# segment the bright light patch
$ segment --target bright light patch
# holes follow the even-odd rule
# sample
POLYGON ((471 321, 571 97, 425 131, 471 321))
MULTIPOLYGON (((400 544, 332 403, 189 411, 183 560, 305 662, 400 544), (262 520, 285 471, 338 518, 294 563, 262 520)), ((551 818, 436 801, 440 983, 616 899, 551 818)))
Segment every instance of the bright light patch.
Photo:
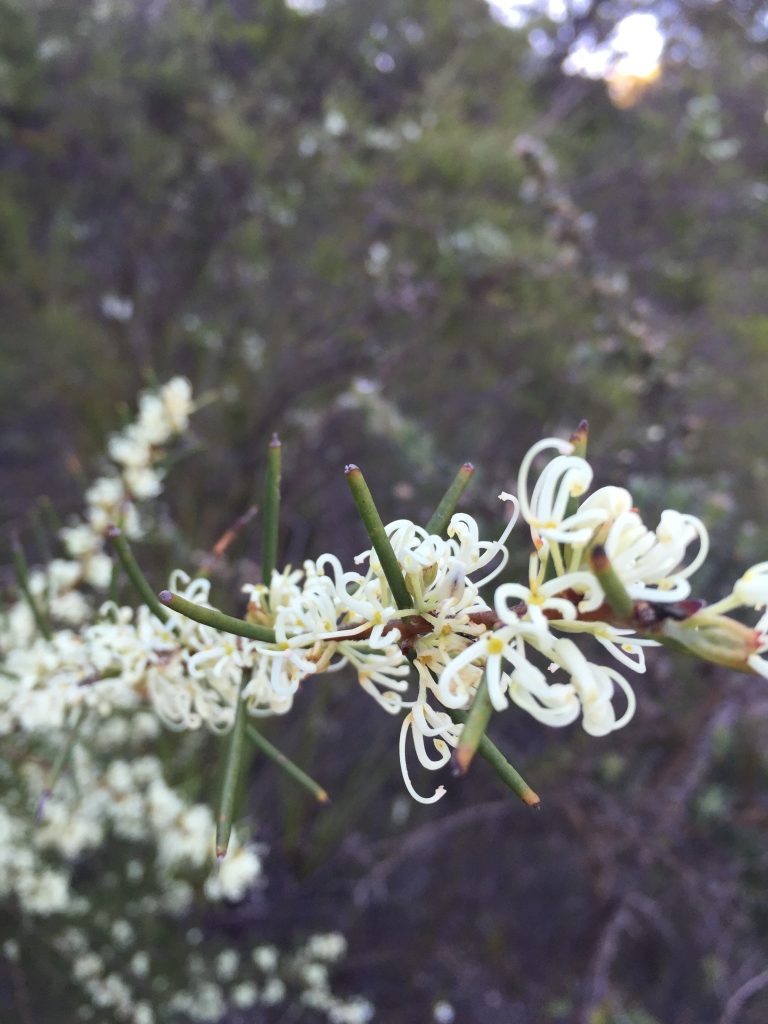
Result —
MULTIPOLYGON (((661 73, 661 61, 665 45, 665 39, 656 16, 648 12, 635 12, 620 20, 608 38, 599 44, 583 35, 563 62, 563 69, 566 73, 606 81, 612 101, 618 106, 627 107, 634 105, 661 73)), ((546 0, 538 5, 528 0, 487 0, 495 20, 513 29, 523 30, 536 12, 540 14, 543 10, 551 21, 562 22, 568 11, 562 0, 546 0)), ((584 3, 571 4, 571 14, 579 14, 584 3)), ((539 41, 532 38, 531 43, 538 52, 543 52, 539 41)))
POLYGON ((302 14, 311 14, 320 12, 325 6, 325 0, 284 0, 286 6, 302 14))
POLYGON ((522 28, 533 18, 538 17, 543 14, 552 22, 563 23, 569 15, 579 16, 584 13, 589 5, 589 0, 570 0, 570 4, 563 0, 487 0, 492 16, 500 23, 512 28, 522 28))
POLYGON ((648 13, 633 13, 619 22, 605 43, 596 46, 580 45, 564 61, 564 69, 567 73, 584 75, 588 77, 609 79, 615 76, 649 79, 657 76, 665 42, 655 15, 648 13))

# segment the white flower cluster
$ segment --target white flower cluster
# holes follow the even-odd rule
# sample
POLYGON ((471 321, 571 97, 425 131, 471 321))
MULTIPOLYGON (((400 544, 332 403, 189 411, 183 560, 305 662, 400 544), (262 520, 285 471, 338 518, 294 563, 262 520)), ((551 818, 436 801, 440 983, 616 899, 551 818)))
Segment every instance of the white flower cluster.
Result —
MULTIPOLYGON (((218 958, 215 976, 206 966, 211 958, 187 956, 188 984, 183 988, 153 984, 163 967, 163 950, 139 948, 140 922, 192 914, 197 894, 216 902, 241 900, 263 880, 262 849, 232 834, 227 857, 217 864, 214 857, 214 818, 208 806, 185 799, 166 780, 161 760, 145 751, 158 740, 162 723, 179 731, 205 726, 223 732, 232 725, 244 668, 251 671, 245 700, 255 715, 287 711, 301 678, 316 669, 315 652, 294 639, 302 626, 295 609, 303 602, 314 634, 328 608, 309 614, 323 585, 312 581, 317 572, 276 574, 269 595, 256 588, 250 596, 254 618, 265 603, 271 621, 278 619, 281 642, 266 647, 227 635, 171 612, 164 624, 147 607, 94 606, 91 591, 107 585, 112 561, 102 550, 104 532, 109 524, 119 522, 124 536, 139 537, 143 531, 135 502, 157 497, 162 479, 162 445, 185 428, 192 408, 189 384, 179 377, 158 391, 141 395, 138 421, 110 440, 110 454, 120 469, 88 489, 86 517, 58 535, 68 555, 29 572, 29 593, 52 627, 45 636, 26 598, 15 601, 0 618, 0 728, 6 756, 0 763, 0 900, 25 916, 27 933, 70 965, 72 979, 84 999, 77 1017, 147 1024, 172 1019, 220 1021, 230 1010, 295 1001, 335 1024, 363 1024, 373 1013, 366 1000, 336 996, 330 987, 328 966, 343 955, 346 943, 340 935, 316 936, 297 951, 279 952, 273 947, 256 947, 252 964, 228 969, 235 950, 218 958), (105 902, 93 885, 115 885, 115 850, 118 863, 130 851, 123 884, 136 888, 123 920, 97 909, 105 902), (64 771, 49 791, 55 761, 69 747, 64 771), (84 861, 103 864, 101 873, 79 872, 84 861)), ((174 591, 198 604, 207 605, 210 582, 175 572, 169 582, 174 591)), ((1 947, 8 958, 20 955, 15 939, 1 947)), ((117 906, 110 890, 107 905, 117 906)))
MULTIPOLYGON (((569 442, 548 438, 533 446, 521 463, 516 498, 503 492, 515 511, 499 540, 481 541, 477 522, 462 512, 451 517, 446 537, 434 536, 408 519, 391 522, 385 529, 413 603, 411 609, 398 608, 376 551, 364 551, 356 561, 366 571, 345 571, 336 557, 329 553, 295 571, 274 572, 268 585, 248 585, 247 621, 274 629, 275 642, 267 643, 228 634, 173 612, 165 625, 148 610, 103 605, 98 619, 77 631, 61 629, 49 640, 31 637, 33 622, 22 623, 16 646, 6 652, 6 676, 0 682, 0 730, 60 727, 75 707, 93 709, 102 715, 150 702, 163 722, 175 731, 206 727, 225 733, 233 723, 239 698, 254 716, 287 713, 303 678, 350 664, 362 686, 388 713, 406 711, 401 732, 400 759, 405 784, 415 799, 429 803, 443 796, 443 787, 424 798, 412 786, 405 756, 410 736, 420 764, 433 771, 445 765, 460 739, 462 726, 450 712, 470 709, 483 677, 494 709, 502 712, 512 701, 545 725, 566 726, 580 717, 586 732, 599 737, 624 726, 633 715, 636 698, 622 670, 589 659, 577 642, 579 634, 590 634, 625 670, 645 671, 643 648, 657 641, 639 634, 638 622, 617 622, 589 555, 599 543, 632 602, 671 606, 689 597, 690 577, 706 558, 708 543, 705 527, 693 516, 666 509, 654 532, 644 524, 626 489, 607 485, 587 497, 593 470, 569 442), (507 539, 517 517, 518 507, 533 539, 527 582, 498 585, 490 603, 480 594, 508 562, 507 539), (554 452, 531 489, 528 478, 537 455, 554 452), (416 693, 408 696, 412 667, 416 674, 416 693), (625 696, 621 714, 613 707, 616 694, 625 696), (691 543, 698 542, 694 558, 685 560, 691 543)), ((765 574, 757 566, 718 609, 766 602, 765 574)), ((209 608, 209 581, 174 573, 170 589, 200 607, 209 608)), ((761 672, 758 640, 750 666, 761 672)))
MULTIPOLYGON (((24 913, 35 915, 63 914, 80 917, 90 911, 89 903, 73 885, 73 868, 81 857, 94 854, 111 838, 153 848, 162 909, 177 915, 188 910, 194 891, 182 874, 208 872, 204 890, 209 900, 239 900, 261 877, 261 856, 255 846, 237 846, 228 862, 212 868, 213 816, 207 805, 186 802, 166 782, 160 760, 152 755, 113 759, 105 770, 98 755, 116 738, 137 742, 157 739, 157 718, 142 711, 131 718, 114 718, 107 733, 87 723, 81 732, 66 776, 60 779, 51 794, 46 791, 48 766, 30 758, 23 766, 24 801, 15 796, 16 808, 9 799, 0 809, 0 899, 16 899, 24 913), (33 821, 25 809, 31 804, 40 806, 39 822, 33 821)), ((147 913, 160 907, 146 906, 147 913)))
POLYGON ((444 794, 442 786, 430 797, 419 796, 411 782, 406 760, 409 735, 420 763, 431 771, 443 767, 460 740, 462 726, 450 712, 470 709, 483 676, 495 711, 503 711, 512 701, 544 724, 564 727, 580 717, 586 732, 599 737, 624 726, 632 716, 636 703, 630 684, 618 668, 589 660, 573 636, 588 633, 625 668, 641 673, 645 667, 643 648, 657 642, 637 634, 636 623, 616 625, 600 581, 590 566, 589 555, 596 543, 602 545, 626 591, 634 601, 669 605, 689 596, 689 578, 705 559, 709 542, 703 525, 692 516, 665 510, 656 531, 648 530, 623 487, 603 487, 579 503, 591 485, 592 469, 569 442, 551 438, 534 445, 521 464, 516 497, 502 494, 516 509, 500 540, 481 541, 477 522, 463 512, 453 515, 444 539, 407 520, 391 522, 385 529, 414 605, 398 610, 381 563, 372 548, 355 559, 367 572, 345 571, 331 553, 305 564, 303 572, 274 573, 269 587, 250 587, 249 618, 275 627, 276 645, 233 641, 229 651, 220 644, 198 660, 215 662, 215 673, 231 677, 233 688, 243 667, 258 666, 243 691, 251 710, 286 711, 302 677, 349 663, 364 689, 389 713, 405 712, 400 741, 401 768, 407 789, 420 802, 433 802, 444 794), (506 583, 497 587, 490 605, 480 591, 501 572, 508 559, 506 541, 517 517, 517 503, 533 540, 527 584, 506 583), (534 458, 549 449, 555 452, 531 489, 528 483, 534 458), (417 674, 416 694, 407 696, 412 666, 417 674), (615 712, 615 694, 624 694, 624 711, 615 712), (696 556, 686 563, 688 547, 698 540, 696 556))
POLYGON ((215 958, 212 977, 210 966, 201 955, 193 955, 189 961, 190 980, 188 987, 175 994, 169 1003, 169 1012, 183 1015, 186 1019, 213 1024, 225 1016, 229 1006, 244 1011, 257 1006, 272 1007, 288 1004, 300 1005, 313 1011, 331 1024, 365 1024, 373 1018, 373 1006, 361 997, 344 998, 335 994, 331 989, 330 970, 346 953, 346 940, 338 933, 312 935, 305 944, 289 954, 272 945, 256 945, 246 957, 237 949, 225 949, 215 958))
POLYGON ((40 755, 67 740, 57 732, 35 747, 36 757, 19 758, 25 734, 17 734, 6 742, 7 761, 0 764, 0 900, 26 919, 18 938, 3 942, 2 954, 11 960, 26 956, 26 947, 49 951, 69 974, 72 992, 80 991, 77 1019, 149 1024, 172 1020, 221 1021, 232 1011, 279 1004, 305 1006, 333 1024, 364 1024, 372 1017, 371 1005, 359 997, 340 997, 331 989, 329 969, 346 952, 346 940, 337 933, 315 935, 294 951, 259 945, 249 960, 230 948, 215 956, 195 949, 205 938, 199 928, 179 932, 177 921, 196 912, 195 894, 201 889, 208 901, 238 901, 263 880, 261 848, 232 839, 227 859, 216 865, 213 856, 213 817, 207 805, 186 801, 165 780, 160 760, 140 751, 158 739, 159 719, 145 710, 129 715, 117 715, 81 730, 69 767, 51 794, 46 791, 50 762, 40 755), (101 864, 100 872, 77 870, 82 863, 101 864), (27 810, 39 802, 41 812, 36 824, 27 810), (117 881, 129 897, 117 897, 117 881), (160 942, 157 929, 164 929, 168 937, 160 942))
MULTIPOLYGON (((571 636, 589 633, 624 667, 639 673, 645 670, 643 647, 656 641, 637 635, 633 623, 616 625, 600 581, 590 566, 590 552, 598 544, 603 546, 622 585, 634 601, 675 602, 689 595, 689 577, 706 557, 708 542, 703 525, 693 517, 667 510, 654 533, 644 525, 626 489, 605 486, 580 502, 592 483, 592 469, 569 442, 550 437, 532 446, 521 465, 516 488, 521 515, 529 527, 532 541, 527 584, 503 583, 494 590, 492 616, 482 616, 483 630, 470 632, 447 610, 444 628, 417 642, 420 694, 402 728, 401 759, 407 784, 404 738, 410 724, 418 758, 426 768, 435 769, 445 764, 460 738, 460 729, 445 712, 433 709, 427 698, 449 710, 470 709, 483 676, 493 709, 503 711, 512 701, 549 726, 566 726, 581 716, 583 728, 592 735, 603 736, 627 724, 635 710, 635 698, 629 682, 617 668, 591 661, 571 636), (531 490, 529 480, 533 462, 540 453, 555 450, 531 490), (695 558, 685 565, 686 548, 697 538, 700 546, 695 558), (624 712, 618 715, 612 702, 617 693, 624 694, 624 712), (434 751, 425 749, 430 740, 434 751)), ((409 784, 413 796, 428 803, 444 795, 442 786, 430 798, 419 797, 409 784)))
MULTIPOLYGON (((346 571, 333 553, 304 563, 301 570, 275 571, 266 583, 247 586, 246 622, 274 631, 271 643, 233 635, 169 610, 167 623, 150 612, 106 604, 80 628, 60 628, 47 640, 35 635, 34 620, 18 606, 11 609, 3 639, 6 674, 0 678, 0 731, 58 728, 79 708, 104 716, 149 702, 169 729, 229 731, 241 698, 249 715, 286 714, 304 678, 350 665, 364 690, 390 714, 405 712, 400 738, 400 761, 406 787, 418 801, 433 802, 444 794, 442 786, 425 798, 412 787, 406 759, 409 737, 421 766, 434 771, 444 766, 461 740, 463 713, 471 709, 482 681, 494 711, 504 711, 512 702, 546 725, 566 726, 580 718, 586 732, 600 737, 624 726, 634 714, 635 697, 625 671, 644 672, 644 649, 664 634, 708 658, 727 632, 729 648, 720 661, 767 675, 768 612, 753 631, 735 624, 723 627, 720 613, 737 606, 768 606, 765 565, 751 569, 725 601, 695 616, 698 602, 689 602, 690 578, 707 557, 709 537, 696 517, 665 509, 655 530, 647 528, 626 489, 607 485, 589 494, 594 471, 572 442, 547 437, 530 448, 519 469, 516 497, 503 492, 499 497, 513 505, 513 515, 499 540, 481 540, 477 521, 462 512, 453 515, 443 538, 404 518, 384 527, 412 604, 399 607, 375 548, 358 555, 355 569, 346 571), (499 575, 508 561, 507 541, 518 515, 528 524, 532 543, 526 583, 501 583, 492 595, 480 591, 499 575), (615 579, 633 612, 619 616, 607 587, 615 579), (591 636, 618 665, 590 659, 584 636, 591 636), (592 561, 599 549, 611 573, 602 576, 592 561), (547 454, 547 462, 531 485, 535 460, 547 454)), ((133 496, 155 497, 160 479, 152 464, 159 445, 186 426, 192 402, 188 383, 179 377, 160 391, 142 395, 138 422, 110 440, 110 453, 123 469, 122 476, 100 481, 90 492, 88 529, 99 539, 108 521, 119 518, 128 537, 137 529, 133 496), (115 502, 97 496, 115 486, 115 502)), ((33 594, 45 588, 75 605, 74 572, 53 561, 34 583, 33 594)), ((177 571, 171 578, 171 592, 209 611, 209 582, 177 571)))
POLYGON ((345 571, 335 556, 326 554, 295 572, 274 573, 269 586, 250 586, 249 620, 274 627, 276 644, 226 638, 193 656, 195 667, 205 665, 208 678, 227 680, 234 701, 243 669, 248 670, 243 696, 253 714, 286 712, 302 678, 349 663, 364 689, 389 713, 406 712, 401 732, 400 757, 405 784, 415 799, 429 803, 443 796, 443 788, 424 798, 413 789, 405 759, 409 734, 421 765, 433 771, 445 765, 460 739, 462 727, 450 713, 470 708, 484 676, 493 708, 499 712, 513 702, 547 725, 566 726, 580 717, 586 732, 599 737, 624 726, 634 714, 635 698, 629 682, 617 667, 590 660, 574 638, 589 633, 625 670, 645 671, 643 647, 657 644, 634 622, 616 623, 601 582, 590 565, 590 552, 600 544, 631 601, 668 608, 689 597, 689 578, 707 557, 708 533, 697 518, 666 509, 653 532, 643 522, 626 489, 606 486, 584 499, 592 480, 592 469, 569 442, 549 437, 535 445, 522 461, 515 498, 504 492, 501 499, 518 504, 533 541, 527 584, 506 583, 498 586, 489 604, 479 590, 501 572, 508 558, 506 542, 517 512, 498 541, 481 541, 477 522, 463 513, 453 515, 445 538, 432 535, 408 519, 392 522, 385 528, 413 603, 412 608, 398 609, 380 561, 373 549, 357 557, 367 572, 345 571), (534 459, 547 450, 555 452, 532 488, 528 485, 534 459), (412 666, 417 675, 417 693, 407 697, 412 666), (624 695, 624 710, 618 714, 613 704, 616 694, 624 695), (695 556, 686 561, 689 546, 697 541, 695 556))
MULTIPOLYGON (((163 446, 186 429, 193 408, 191 386, 185 378, 176 377, 157 391, 146 391, 140 396, 138 419, 109 440, 109 453, 116 464, 108 474, 98 479, 86 490, 86 514, 60 529, 59 537, 67 558, 53 558, 45 567, 33 569, 29 575, 29 588, 33 598, 49 620, 66 627, 76 627, 88 622, 93 614, 93 601, 89 590, 105 591, 110 584, 113 561, 104 549, 105 530, 115 523, 131 538, 142 537, 143 529, 136 502, 160 494, 164 472, 159 463, 165 454, 163 446)), ((34 617, 26 601, 18 599, 0 617, 0 655, 23 649, 34 640, 36 630, 34 617)))
MULTIPOLYGON (((373 1006, 360 996, 342 997, 332 991, 330 973, 346 952, 346 940, 337 933, 314 935, 292 952, 261 943, 248 950, 225 948, 216 953, 204 944, 204 933, 194 926, 178 936, 176 954, 182 958, 175 971, 175 984, 162 976, 167 963, 162 950, 146 947, 141 919, 114 918, 97 911, 95 922, 103 936, 96 945, 83 924, 65 926, 52 942, 57 958, 69 966, 72 983, 79 989, 84 1000, 77 1017, 83 1020, 100 1020, 107 1011, 111 1020, 137 1024, 158 1024, 162 1021, 182 1020, 213 1024, 224 1019, 233 1011, 249 1011, 256 1007, 303 1007, 330 1024, 365 1024, 373 1018, 373 1006)), ((19 957, 18 943, 3 952, 8 956, 19 957)))
MULTIPOLYGON (((137 503, 157 497, 161 492, 164 474, 161 463, 168 443, 187 429, 190 415, 194 408, 191 385, 186 378, 176 377, 159 389, 147 390, 140 395, 138 417, 123 430, 111 436, 108 443, 108 453, 113 464, 110 470, 94 482, 85 493, 86 510, 84 516, 76 518, 58 532, 67 557, 53 559, 45 569, 34 571, 30 577, 30 589, 52 620, 68 625, 77 625, 87 620, 91 610, 91 602, 78 588, 82 583, 101 592, 107 589, 111 578, 112 560, 104 550, 105 531, 112 524, 119 525, 127 537, 139 539, 144 533, 137 503)), ((20 638, 22 632, 32 635, 31 617, 25 604, 18 603, 9 610, 13 634, 20 638)))

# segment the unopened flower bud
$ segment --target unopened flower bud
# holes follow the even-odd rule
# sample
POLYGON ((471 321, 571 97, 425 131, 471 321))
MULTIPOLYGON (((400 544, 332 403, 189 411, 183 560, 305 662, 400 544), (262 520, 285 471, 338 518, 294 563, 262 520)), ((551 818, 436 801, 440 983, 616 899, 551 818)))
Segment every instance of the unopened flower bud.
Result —
POLYGON ((692 653, 705 660, 730 667, 745 670, 751 658, 760 647, 761 639, 757 631, 727 616, 704 611, 681 621, 665 619, 661 634, 679 643, 692 653))

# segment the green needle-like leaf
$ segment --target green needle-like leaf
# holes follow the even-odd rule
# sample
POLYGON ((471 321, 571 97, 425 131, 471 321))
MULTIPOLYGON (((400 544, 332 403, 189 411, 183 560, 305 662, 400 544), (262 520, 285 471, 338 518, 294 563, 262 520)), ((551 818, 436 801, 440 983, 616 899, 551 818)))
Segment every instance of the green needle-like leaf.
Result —
POLYGON ((450 486, 441 499, 426 527, 427 532, 433 535, 443 535, 448 526, 456 507, 474 472, 474 466, 469 462, 465 462, 459 469, 450 486))
POLYGON ((612 565, 603 545, 597 545, 590 551, 590 568, 600 583, 607 601, 615 615, 624 620, 632 619, 634 609, 634 603, 612 565))
POLYGON ((275 432, 269 444, 265 477, 263 512, 262 580, 268 588, 277 563, 278 535, 280 504, 281 461, 281 442, 275 432))
POLYGON ((198 605, 169 591, 165 590, 158 595, 161 604, 191 619, 220 631, 267 643, 275 643, 276 639, 274 630, 226 614, 216 609, 198 605))
POLYGON ((408 610, 413 608, 413 599, 409 593, 400 567, 369 489, 361 471, 356 465, 351 464, 345 467, 345 474, 357 508, 378 558, 398 609, 408 610))
POLYGON ((462 731, 455 757, 455 761, 460 775, 466 774, 482 740, 491 717, 493 709, 488 693, 487 679, 484 673, 479 684, 471 707, 462 731))
POLYGON ((111 541, 120 564, 137 592, 147 606, 161 622, 167 622, 168 614, 159 601, 157 596, 138 565, 128 542, 118 526, 110 526, 106 532, 111 541))
MULTIPOLYGON (((481 739, 478 746, 478 752, 494 769, 501 780, 519 796, 521 800, 529 806, 535 807, 540 804, 540 798, 510 763, 499 749, 485 734, 481 739)), ((459 723, 466 723, 468 716, 465 712, 453 709, 446 709, 453 721, 459 723)))
POLYGON ((22 547, 18 539, 14 539, 12 546, 14 567, 19 587, 24 599, 29 607, 37 627, 39 631, 45 639, 50 640, 52 635, 50 625, 46 615, 35 599, 30 589, 29 570, 26 558, 22 547))
POLYGON ((39 803, 36 817, 38 822, 42 819, 46 802, 52 794, 57 783, 70 758, 83 723, 86 717, 86 707, 81 707, 70 729, 64 745, 59 751, 54 761, 44 790, 39 803))
POLYGON ((113 558, 112 567, 110 575, 110 580, 108 592, 109 596, 109 600, 117 604, 118 600, 121 566, 119 559, 113 558))
POLYGON ((247 737, 287 775, 304 788, 320 803, 328 803, 330 799, 327 791, 318 784, 305 772, 265 738, 253 725, 249 724, 246 728, 247 737))
POLYGON ((233 728, 229 732, 216 831, 216 856, 220 860, 225 856, 228 848, 232 827, 238 783, 241 775, 244 758, 244 743, 246 723, 246 714, 244 702, 239 693, 233 728))
POLYGON ((48 496, 44 496, 39 499, 38 504, 41 514, 51 533, 55 536, 62 527, 63 524, 51 500, 48 496))
MULTIPOLYGON (((582 420, 577 429, 569 438, 574 447, 573 455, 586 458, 589 430, 588 420, 582 420)), ((580 504, 580 498, 577 496, 570 496, 567 502, 565 516, 566 518, 576 513, 580 504)))
POLYGON ((28 516, 34 535, 38 554, 40 559, 46 564, 52 560, 53 555, 50 544, 48 533, 39 504, 29 511, 28 516))

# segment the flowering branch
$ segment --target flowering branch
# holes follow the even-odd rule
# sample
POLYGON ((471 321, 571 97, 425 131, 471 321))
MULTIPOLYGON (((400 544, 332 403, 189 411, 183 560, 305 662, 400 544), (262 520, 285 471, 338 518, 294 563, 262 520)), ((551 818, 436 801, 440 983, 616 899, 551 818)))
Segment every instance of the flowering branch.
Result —
MULTIPOLYGON (((713 606, 691 596, 691 579, 708 555, 708 533, 697 517, 666 508, 655 530, 647 528, 626 488, 610 485, 590 492, 594 472, 586 459, 587 422, 567 440, 553 437, 536 442, 522 459, 514 494, 499 494, 514 510, 498 539, 482 539, 477 521, 454 509, 473 471, 468 463, 461 467, 426 528, 404 517, 384 525, 359 467, 346 467, 347 481, 372 544, 346 569, 332 552, 305 561, 300 570, 276 568, 281 448, 274 437, 266 461, 262 582, 245 585, 249 607, 241 620, 209 605, 210 581, 176 570, 157 599, 133 559, 127 537, 141 536, 141 519, 132 499, 159 493, 161 444, 184 428, 193 403, 187 382, 177 381, 142 397, 139 419, 110 440, 110 453, 123 470, 89 488, 87 521, 59 531, 72 559, 29 574, 22 556, 19 602, 8 611, 20 639, 5 643, 4 674, 24 684, 9 688, 4 717, 10 728, 62 727, 81 707, 133 707, 148 701, 172 730, 207 728, 231 735, 226 778, 232 782, 232 750, 242 750, 242 732, 323 803, 328 794, 244 721, 288 712, 305 679, 348 665, 361 687, 386 713, 402 716, 398 751, 404 784, 415 800, 432 804, 446 792, 442 785, 425 796, 411 779, 410 759, 430 773, 453 761, 463 775, 478 752, 528 805, 538 805, 538 797, 484 733, 491 716, 515 705, 544 725, 562 729, 579 720, 587 733, 599 738, 629 724, 637 702, 627 674, 645 672, 645 649, 662 644, 747 673, 768 676, 768 610, 750 627, 729 616, 734 609, 768 609, 768 562, 754 566, 713 606), (118 560, 147 606, 134 609, 105 604, 98 615, 76 585, 107 586, 113 565, 100 546, 109 521, 122 523, 109 531, 118 560), (530 533, 527 578, 494 584, 509 559, 508 539, 519 517, 530 533), (41 595, 47 595, 51 621, 69 628, 34 631, 41 595), (601 646, 605 656, 595 661, 588 644, 601 646)), ((225 787, 219 848, 224 850, 232 793, 225 787)))

